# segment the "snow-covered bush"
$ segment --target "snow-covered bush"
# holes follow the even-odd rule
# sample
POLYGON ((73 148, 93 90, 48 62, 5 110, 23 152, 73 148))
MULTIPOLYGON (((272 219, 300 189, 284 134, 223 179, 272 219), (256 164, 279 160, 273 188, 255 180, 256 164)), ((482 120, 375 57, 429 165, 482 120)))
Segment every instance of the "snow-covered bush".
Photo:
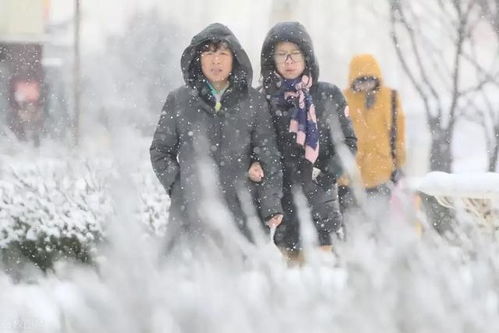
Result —
POLYGON ((142 223, 148 226, 150 231, 155 235, 160 236, 164 235, 166 224, 168 217, 169 198, 160 184, 152 173, 152 170, 142 170, 133 176, 134 180, 140 190, 140 197, 139 210, 137 211, 138 217, 142 223))
MULTIPOLYGON (((116 177, 111 161, 62 162, 57 160, 40 160, 30 164, 22 163, 7 166, 1 170, 0 191, 0 246, 4 264, 11 265, 27 259, 33 262, 43 270, 50 268, 56 260, 61 258, 77 260, 83 262, 91 262, 97 252, 98 244, 105 240, 106 222, 112 218, 116 209, 110 189, 110 180, 116 177)), ((139 170, 133 177, 135 187, 140 193, 140 200, 136 209, 136 219, 150 227, 145 229, 156 235, 160 235, 167 219, 167 209, 168 201, 166 196, 150 170, 139 170)))

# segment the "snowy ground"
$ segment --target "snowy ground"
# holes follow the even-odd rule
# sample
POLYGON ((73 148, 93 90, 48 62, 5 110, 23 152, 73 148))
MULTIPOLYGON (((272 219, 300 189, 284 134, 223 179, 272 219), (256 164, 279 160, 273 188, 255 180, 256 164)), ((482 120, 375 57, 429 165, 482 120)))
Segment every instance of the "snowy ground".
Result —
POLYGON ((412 221, 399 220, 388 222, 379 229, 367 221, 350 221, 348 242, 336 245, 337 258, 309 249, 304 267, 287 267, 263 234, 256 246, 246 243, 230 230, 222 231, 227 240, 223 245, 210 243, 202 253, 184 249, 170 256, 164 256, 161 239, 152 235, 161 233, 168 203, 150 169, 147 153, 149 139, 142 139, 131 133, 122 133, 119 140, 89 144, 84 142, 78 151, 47 143, 38 151, 11 142, 0 147, 0 189, 5 197, 19 200, 0 207, 3 228, 11 222, 3 214, 7 209, 14 209, 24 202, 32 212, 27 217, 32 226, 41 223, 54 233, 63 222, 80 231, 89 227, 105 232, 108 242, 98 249, 97 268, 61 261, 45 276, 33 271, 16 283, 6 273, 0 273, 0 332, 334 332, 497 332, 499 328, 499 262, 499 247, 493 236, 482 231, 471 221, 460 224, 454 237, 444 239, 428 228, 420 236, 412 221), (66 209, 70 218, 57 220, 66 209), (32 195, 39 192, 38 201, 32 195))

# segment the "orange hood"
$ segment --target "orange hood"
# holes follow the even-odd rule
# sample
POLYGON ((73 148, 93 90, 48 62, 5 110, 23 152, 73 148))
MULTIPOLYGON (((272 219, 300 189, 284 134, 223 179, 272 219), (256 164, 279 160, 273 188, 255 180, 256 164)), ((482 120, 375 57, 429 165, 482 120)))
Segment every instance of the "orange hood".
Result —
POLYGON ((350 88, 355 80, 361 77, 374 77, 378 79, 380 86, 383 86, 383 81, 380 67, 376 59, 370 54, 361 54, 353 57, 350 63, 349 82, 349 86, 350 88))

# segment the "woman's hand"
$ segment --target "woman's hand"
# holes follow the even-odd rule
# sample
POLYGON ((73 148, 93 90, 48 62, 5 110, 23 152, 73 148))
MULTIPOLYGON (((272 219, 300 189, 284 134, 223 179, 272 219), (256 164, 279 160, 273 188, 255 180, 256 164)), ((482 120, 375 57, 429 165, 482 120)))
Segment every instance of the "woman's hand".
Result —
POLYGON ((248 176, 251 181, 256 182, 261 182, 264 176, 264 173, 260 163, 258 162, 253 162, 250 167, 248 171, 248 176))
POLYGON ((266 223, 269 228, 274 228, 280 225, 283 219, 283 214, 278 214, 269 219, 266 223))

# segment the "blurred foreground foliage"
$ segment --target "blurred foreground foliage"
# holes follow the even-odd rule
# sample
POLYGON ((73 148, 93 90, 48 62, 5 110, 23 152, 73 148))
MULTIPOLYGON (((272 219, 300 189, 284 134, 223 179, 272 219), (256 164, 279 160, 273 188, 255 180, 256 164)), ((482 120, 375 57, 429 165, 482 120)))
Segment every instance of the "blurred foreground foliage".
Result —
POLYGON ((145 234, 161 235, 167 222, 168 199, 153 174, 151 170, 139 170, 127 180, 117 174, 111 161, 87 162, 38 161, 32 164, 21 164, 1 169, 0 192, 0 253, 4 269, 14 272, 27 264, 33 264, 45 272, 51 269, 57 260, 66 260, 89 264, 93 263, 99 252, 99 246, 106 241, 106 228, 112 220, 116 218, 116 212, 122 208, 115 198, 114 185, 124 181, 131 182, 120 195, 129 195, 132 200, 138 201, 133 209, 134 215, 131 219, 143 225, 145 234))

